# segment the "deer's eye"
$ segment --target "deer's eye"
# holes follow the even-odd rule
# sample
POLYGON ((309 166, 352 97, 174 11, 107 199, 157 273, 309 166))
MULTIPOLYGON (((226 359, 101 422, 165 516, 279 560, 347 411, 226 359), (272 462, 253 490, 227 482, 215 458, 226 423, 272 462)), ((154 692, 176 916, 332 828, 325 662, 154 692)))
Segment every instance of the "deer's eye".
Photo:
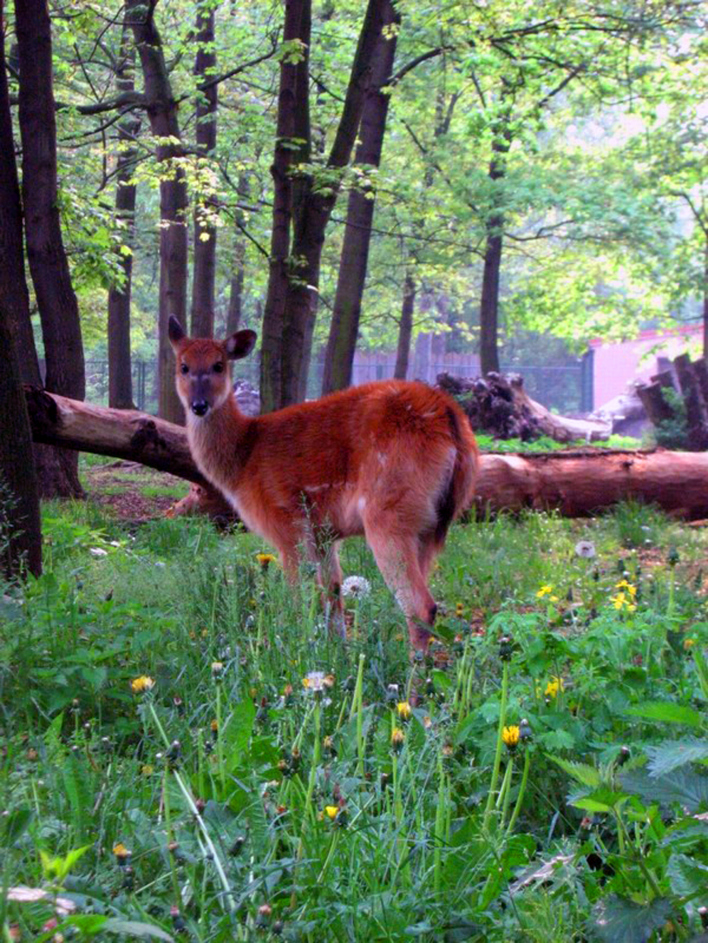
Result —
POLYGON ((222 373, 224 368, 223 364, 221 361, 217 362, 213 365, 213 372, 218 374, 222 373))
POLYGON ((188 374, 189 370, 188 364, 182 363, 180 369, 182 374, 184 375, 188 374))

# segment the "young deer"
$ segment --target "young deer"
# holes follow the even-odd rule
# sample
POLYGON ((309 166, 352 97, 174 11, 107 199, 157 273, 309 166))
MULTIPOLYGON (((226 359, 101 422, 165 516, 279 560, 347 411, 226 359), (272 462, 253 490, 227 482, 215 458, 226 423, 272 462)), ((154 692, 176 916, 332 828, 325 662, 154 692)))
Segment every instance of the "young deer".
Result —
POLYGON ((247 356, 255 345, 256 333, 243 329, 224 341, 188 338, 176 318, 170 317, 169 335, 176 357, 176 387, 187 416, 187 433, 193 458, 203 475, 224 494, 247 526, 278 549, 285 572, 292 581, 297 577, 299 549, 318 565, 320 581, 332 605, 340 632, 343 628, 337 541, 363 532, 383 576, 406 616, 412 648, 424 650, 430 639, 437 608, 426 584, 432 564, 443 545, 451 521, 470 503, 479 453, 465 414, 450 397, 419 382, 383 381, 365 384, 255 418, 245 417, 239 410, 232 389, 229 361, 247 356))

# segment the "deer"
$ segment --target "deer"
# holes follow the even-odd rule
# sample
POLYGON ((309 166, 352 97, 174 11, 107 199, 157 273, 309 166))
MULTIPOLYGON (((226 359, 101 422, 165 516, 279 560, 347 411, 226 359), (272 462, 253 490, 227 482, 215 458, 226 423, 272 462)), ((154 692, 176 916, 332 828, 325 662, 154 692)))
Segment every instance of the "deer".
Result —
POLYGON ((318 580, 337 631, 345 635, 338 544, 343 538, 363 534, 384 580, 406 618, 412 655, 426 649, 433 638, 437 607, 427 584, 432 566, 443 547, 451 523, 470 505, 480 457, 466 414, 452 397, 421 382, 400 380, 370 382, 254 417, 246 417, 237 406, 231 378, 231 362, 249 356, 258 338, 253 330, 241 329, 224 340, 188 337, 176 317, 169 317, 168 334, 176 359, 176 389, 186 415, 187 436, 192 456, 202 475, 226 498, 245 525, 277 550, 287 580, 296 582, 303 556, 317 567, 318 580))

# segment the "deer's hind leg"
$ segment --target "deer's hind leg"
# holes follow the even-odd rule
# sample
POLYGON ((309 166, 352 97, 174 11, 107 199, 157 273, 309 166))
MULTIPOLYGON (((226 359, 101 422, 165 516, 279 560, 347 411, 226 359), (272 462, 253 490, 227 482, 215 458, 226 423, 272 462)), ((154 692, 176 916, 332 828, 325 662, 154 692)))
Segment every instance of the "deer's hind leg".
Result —
POLYGON ((421 567, 419 538, 417 534, 401 532, 399 517, 384 514, 378 516, 370 515, 365 523, 365 535, 383 577, 406 617, 411 647, 415 650, 425 651, 430 641, 437 611, 437 606, 428 588, 426 578, 421 567))

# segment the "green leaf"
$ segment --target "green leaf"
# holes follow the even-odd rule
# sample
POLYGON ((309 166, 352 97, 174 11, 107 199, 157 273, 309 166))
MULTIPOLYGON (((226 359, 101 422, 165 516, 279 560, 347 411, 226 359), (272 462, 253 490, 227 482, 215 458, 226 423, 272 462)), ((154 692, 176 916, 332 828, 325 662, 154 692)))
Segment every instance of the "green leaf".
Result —
POLYGON ((646 943, 653 931, 664 924, 671 912, 670 902, 662 898, 657 899, 647 906, 640 905, 628 900, 614 896, 610 896, 597 904, 593 911, 592 920, 594 928, 599 938, 607 943, 646 943))
POLYGON ((699 898, 696 902, 696 906, 703 906, 708 904, 708 867, 699 863, 695 858, 674 852, 671 856, 667 869, 667 873, 673 892, 678 896, 685 899, 692 899, 699 898))
POLYGON ((677 769, 663 777, 654 777, 642 770, 628 772, 620 775, 620 783, 628 792, 636 794, 651 803, 659 803, 666 806, 676 804, 684 806, 691 812, 697 812, 704 806, 708 806, 708 776, 698 774, 689 769, 677 769))
POLYGON ((679 741, 668 742, 645 748, 649 759, 647 767, 652 776, 658 777, 688 763, 708 758, 708 740, 687 739, 679 741))
POLYGON ((14 843, 26 830, 34 815, 33 810, 20 808, 14 810, 6 817, 0 820, 2 824, 1 839, 2 845, 9 845, 14 843))
POLYGON ((84 934, 92 936, 106 932, 124 935, 127 939, 138 938, 153 938, 173 943, 174 938, 161 928, 154 925, 141 922, 107 917, 103 915, 89 914, 77 914, 68 918, 62 926, 74 926, 81 930, 84 934))
POLYGON ((547 758, 551 760, 555 763, 569 775, 578 782, 591 788, 599 787, 601 784, 601 779, 599 771, 594 767, 587 764, 566 760, 546 754, 547 758))
POLYGON ((627 714, 649 720, 667 723, 678 723, 696 727, 701 727, 701 713, 687 706, 677 704, 670 702, 650 701, 625 710, 627 714))
POLYGON ((628 798, 627 794, 622 792, 618 792, 608 789, 600 789, 588 795, 574 798, 571 803, 574 807, 592 812, 610 812, 615 807, 628 798))
POLYGON ((697 671, 702 692, 705 699, 708 700, 708 664, 701 650, 697 648, 693 650, 693 656, 697 671))

